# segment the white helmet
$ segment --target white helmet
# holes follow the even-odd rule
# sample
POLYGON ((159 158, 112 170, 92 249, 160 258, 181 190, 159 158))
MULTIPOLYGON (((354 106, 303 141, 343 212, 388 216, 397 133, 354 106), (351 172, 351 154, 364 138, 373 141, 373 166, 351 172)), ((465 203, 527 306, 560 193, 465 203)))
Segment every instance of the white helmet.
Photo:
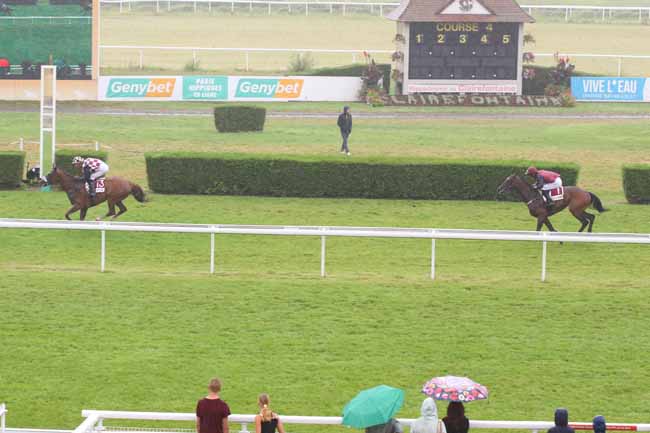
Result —
POLYGON ((84 158, 83 158, 80 156, 75 156, 72 161, 72 164, 79 164, 84 162, 84 158))

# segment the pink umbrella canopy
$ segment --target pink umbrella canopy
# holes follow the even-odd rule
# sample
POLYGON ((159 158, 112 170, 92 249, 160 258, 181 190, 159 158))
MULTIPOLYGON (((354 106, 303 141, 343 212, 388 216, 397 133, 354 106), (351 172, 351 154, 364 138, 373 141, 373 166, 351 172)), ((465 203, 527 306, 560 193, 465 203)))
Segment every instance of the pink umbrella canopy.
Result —
POLYGON ((489 393, 486 387, 466 377, 448 376, 442 377, 435 377, 424 384, 422 391, 424 394, 437 400, 464 402, 469 402, 479 400, 487 399, 489 393))

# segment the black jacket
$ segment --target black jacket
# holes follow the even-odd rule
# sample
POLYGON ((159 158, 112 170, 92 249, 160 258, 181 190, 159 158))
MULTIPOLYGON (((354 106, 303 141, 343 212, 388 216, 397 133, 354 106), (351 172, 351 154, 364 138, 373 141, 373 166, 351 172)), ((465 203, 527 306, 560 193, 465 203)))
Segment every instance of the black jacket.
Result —
POLYGON ((548 433, 574 433, 574 430, 568 426, 568 410, 560 408, 556 410, 555 415, 555 426, 548 430, 548 433))
POLYGON ((347 113, 341 113, 338 118, 337 124, 340 129, 342 133, 351 133, 352 129, 352 118, 351 114, 347 113))

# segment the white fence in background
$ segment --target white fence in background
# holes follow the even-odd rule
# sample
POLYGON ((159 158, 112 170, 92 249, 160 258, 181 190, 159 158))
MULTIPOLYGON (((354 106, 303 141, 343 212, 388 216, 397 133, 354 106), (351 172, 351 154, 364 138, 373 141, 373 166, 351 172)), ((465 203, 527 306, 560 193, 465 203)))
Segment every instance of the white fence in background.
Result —
POLYGON ((443 239, 497 241, 533 241, 542 243, 542 261, 541 280, 546 281, 547 242, 606 243, 641 244, 650 244, 650 234, 544 232, 441 229, 407 228, 313 226, 288 226, 232 225, 144 223, 132 222, 92 222, 18 219, 0 219, 0 228, 29 229, 89 230, 101 232, 100 271, 104 273, 106 256, 106 231, 143 232, 189 233, 199 233, 210 234, 210 274, 215 272, 215 234, 298 236, 321 237, 320 276, 325 278, 326 237, 402 238, 423 239, 431 239, 431 267, 430 278, 435 280, 435 269, 436 239, 443 239))
MULTIPOLYGON (((251 63, 250 58, 250 53, 291 53, 304 54, 308 53, 313 54, 323 53, 330 54, 350 54, 352 59, 352 63, 356 63, 363 53, 374 54, 392 54, 393 50, 365 49, 323 49, 301 48, 230 48, 208 47, 184 47, 117 45, 100 45, 100 49, 103 54, 108 50, 132 50, 138 52, 138 67, 143 70, 145 62, 144 57, 145 51, 167 51, 192 52, 193 65, 196 66, 200 60, 199 53, 222 52, 244 53, 245 70, 249 72, 251 63)), ((617 67, 617 75, 621 77, 624 59, 642 60, 646 61, 650 60, 650 55, 606 54, 572 53, 533 53, 535 57, 544 58, 552 58, 555 56, 565 56, 573 58, 603 59, 616 62, 617 67)), ((102 65, 103 68, 108 65, 102 65)))
POLYGON ((5 433, 6 429, 6 418, 5 420, 7 410, 6 409, 6 404, 1 402, 0 407, 0 433, 5 433))
MULTIPOLYGON (((197 416, 193 413, 138 412, 83 410, 81 415, 86 418, 72 433, 85 433, 109 431, 114 432, 120 432, 119 428, 106 428, 103 424, 104 419, 138 420, 181 421, 194 422, 197 416)), ((489 429, 500 430, 504 429, 529 430, 533 433, 546 430, 554 426, 554 422, 538 421, 494 421, 470 420, 470 429, 489 429)), ((322 425, 341 425, 342 417, 312 416, 286 416, 281 416, 283 424, 322 425)), ((650 424, 630 424, 608 423, 606 428, 613 431, 627 431, 650 432, 650 424)), ((248 424, 254 423, 255 415, 246 415, 234 414, 227 417, 231 423, 241 423, 240 433, 249 433, 248 424)), ((576 430, 593 430, 591 422, 569 423, 576 430)), ((398 418, 401 424, 410 426, 415 419, 398 418)), ((137 432, 137 428, 129 428, 130 433, 137 432)), ((155 428, 150 430, 156 432, 155 428)))
MULTIPOLYGON (((196 13, 200 4, 207 4, 209 12, 212 12, 212 8, 222 6, 230 7, 230 11, 234 13, 236 6, 242 6, 253 12, 254 7, 263 7, 270 16, 274 5, 276 9, 286 10, 290 13, 294 10, 309 16, 310 11, 328 12, 332 14, 339 11, 344 15, 351 11, 365 13, 384 15, 384 11, 388 12, 399 5, 399 2, 351 1, 329 0, 322 1, 316 0, 305 1, 295 0, 100 0, 103 5, 119 5, 119 11, 132 10, 132 4, 151 4, 157 13, 164 9, 172 11, 172 4, 178 3, 191 6, 196 13)), ((590 13, 590 19, 603 22, 612 21, 617 18, 616 14, 623 15, 628 19, 636 16, 641 23, 646 16, 650 21, 650 6, 607 6, 577 5, 521 5, 521 7, 534 17, 537 11, 563 14, 565 22, 570 22, 577 13, 590 13)))

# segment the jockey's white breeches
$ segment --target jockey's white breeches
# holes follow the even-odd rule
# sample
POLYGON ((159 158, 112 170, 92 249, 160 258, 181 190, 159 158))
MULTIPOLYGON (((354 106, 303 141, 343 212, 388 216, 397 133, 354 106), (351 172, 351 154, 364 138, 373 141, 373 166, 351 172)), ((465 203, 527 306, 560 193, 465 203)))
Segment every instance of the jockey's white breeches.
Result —
POLYGON ((97 170, 90 175, 90 180, 95 180, 101 177, 105 176, 109 169, 108 165, 104 163, 102 163, 97 170))
POLYGON ((542 190, 550 190, 562 187, 562 181, 560 177, 558 177, 554 182, 545 184, 543 185, 542 190))

